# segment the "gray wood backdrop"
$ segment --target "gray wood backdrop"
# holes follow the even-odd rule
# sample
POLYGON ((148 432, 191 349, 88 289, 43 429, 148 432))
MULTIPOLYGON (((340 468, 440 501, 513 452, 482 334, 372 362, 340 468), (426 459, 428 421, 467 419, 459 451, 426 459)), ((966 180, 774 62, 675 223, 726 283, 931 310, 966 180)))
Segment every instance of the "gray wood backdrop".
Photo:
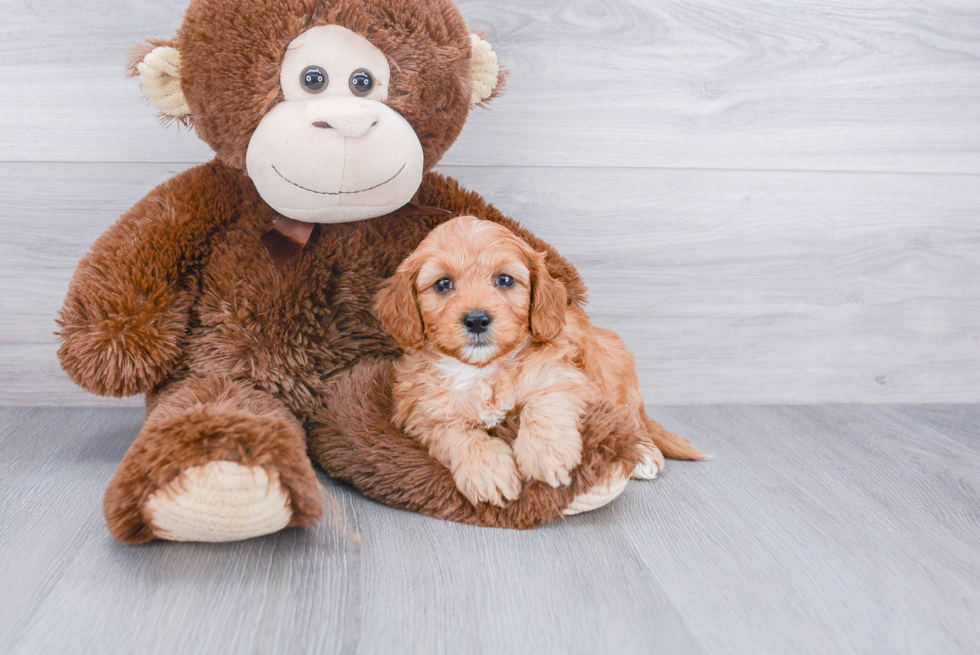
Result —
MULTIPOLYGON (((952 0, 743 0, 467 0, 460 3, 467 20, 487 34, 512 73, 507 92, 489 111, 477 111, 440 167, 521 220, 578 264, 591 289, 591 314, 597 323, 618 330, 633 348, 650 403, 974 402, 980 399, 980 1, 952 0)), ((0 0, 0 402, 24 404, 120 404, 77 391, 56 366, 53 320, 77 260, 106 227, 155 185, 212 155, 192 133, 162 126, 124 69, 128 48, 147 37, 170 37, 179 25, 184 0, 0 0)))

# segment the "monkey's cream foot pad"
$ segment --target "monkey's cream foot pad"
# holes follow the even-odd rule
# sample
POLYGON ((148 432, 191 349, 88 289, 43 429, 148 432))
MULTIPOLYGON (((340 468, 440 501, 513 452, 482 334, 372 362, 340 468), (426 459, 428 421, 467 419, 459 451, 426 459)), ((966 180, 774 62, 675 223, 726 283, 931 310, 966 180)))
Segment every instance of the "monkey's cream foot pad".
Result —
POLYGON ((569 516, 595 510, 615 500, 625 489, 629 479, 648 480, 655 479, 664 466, 663 456, 658 451, 655 456, 647 455, 635 468, 629 477, 623 478, 616 478, 604 484, 597 484, 587 492, 576 497, 562 514, 569 516))
POLYGON ((214 461, 204 465, 187 469, 180 477, 150 496, 144 508, 155 535, 162 539, 181 541, 218 542, 241 540, 272 533, 284 528, 289 524, 292 514, 289 494, 280 483, 278 474, 273 470, 271 477, 263 467, 249 467, 230 461, 214 461))
POLYGON ((579 514, 597 509, 615 500, 624 490, 629 480, 629 476, 621 478, 615 478, 605 483, 596 484, 587 492, 576 497, 562 513, 567 516, 579 514))

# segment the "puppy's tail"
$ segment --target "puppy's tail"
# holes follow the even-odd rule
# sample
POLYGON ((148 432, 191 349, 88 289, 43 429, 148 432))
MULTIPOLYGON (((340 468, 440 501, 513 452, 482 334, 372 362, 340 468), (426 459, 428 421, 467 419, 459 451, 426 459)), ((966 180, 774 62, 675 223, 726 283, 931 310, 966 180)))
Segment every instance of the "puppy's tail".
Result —
POLYGON ((687 440, 666 430, 658 423, 648 417, 644 409, 641 413, 654 442, 666 458, 685 460, 701 460, 708 456, 695 447, 687 440))

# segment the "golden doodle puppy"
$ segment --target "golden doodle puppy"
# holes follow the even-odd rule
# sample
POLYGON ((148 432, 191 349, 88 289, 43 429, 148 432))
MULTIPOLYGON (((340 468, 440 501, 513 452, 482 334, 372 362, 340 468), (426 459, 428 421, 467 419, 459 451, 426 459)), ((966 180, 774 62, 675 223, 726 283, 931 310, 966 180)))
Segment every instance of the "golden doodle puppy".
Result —
POLYGON ((521 495, 522 480, 539 480, 554 486, 571 483, 570 474, 582 459, 581 417, 590 402, 603 396, 634 411, 637 428, 650 436, 647 456, 634 473, 634 477, 653 478, 665 464, 658 443, 672 456, 693 459, 703 457, 697 449, 647 418, 633 359, 616 333, 593 327, 582 308, 567 303, 565 287, 547 273, 543 253, 536 252, 515 234, 497 223, 466 216, 453 219, 433 230, 384 285, 375 306, 383 325, 407 352, 396 364, 395 422, 451 471, 458 489, 471 503, 488 502, 501 506, 521 495), (519 432, 512 446, 488 433, 511 412, 518 412, 519 432))

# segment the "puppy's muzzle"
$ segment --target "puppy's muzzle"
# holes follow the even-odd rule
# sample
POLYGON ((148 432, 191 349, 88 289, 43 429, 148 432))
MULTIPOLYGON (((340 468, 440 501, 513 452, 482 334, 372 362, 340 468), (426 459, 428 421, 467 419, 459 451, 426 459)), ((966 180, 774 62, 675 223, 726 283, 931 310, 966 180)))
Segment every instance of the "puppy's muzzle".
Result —
POLYGON ((465 313, 462 319, 462 323, 468 332, 473 335, 481 335, 487 331, 492 322, 492 317, 487 311, 473 311, 465 313))

